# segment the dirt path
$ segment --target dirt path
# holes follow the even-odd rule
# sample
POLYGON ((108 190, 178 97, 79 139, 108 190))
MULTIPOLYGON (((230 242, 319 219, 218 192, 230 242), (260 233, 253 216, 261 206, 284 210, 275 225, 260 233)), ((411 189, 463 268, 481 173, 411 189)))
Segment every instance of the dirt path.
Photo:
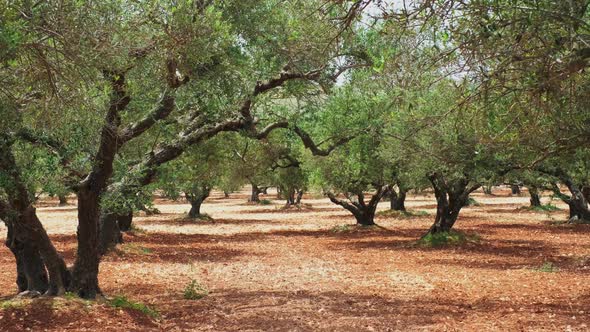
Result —
MULTIPOLYGON (((473 196, 483 205, 466 208, 458 223, 459 230, 480 235, 482 241, 454 248, 432 249, 415 247, 414 243, 432 222, 435 203, 433 197, 410 197, 407 205, 411 209, 427 211, 432 215, 409 219, 378 218, 381 228, 366 230, 340 227, 355 222, 346 212, 323 199, 306 199, 313 208, 285 213, 278 209, 282 204, 256 206, 244 204, 247 192, 227 200, 214 195, 202 208, 214 218, 215 222, 194 223, 181 219, 189 205, 159 201, 161 215, 137 218, 137 225, 148 232, 128 236, 120 250, 105 257, 100 275, 103 291, 109 295, 121 294, 154 307, 162 314, 156 321, 139 313, 100 305, 86 305, 87 309, 56 301, 37 301, 26 307, 4 307, 0 312, 0 330, 119 330, 296 331, 497 330, 565 330, 584 331, 590 329, 590 225, 552 225, 551 220, 565 220, 565 212, 537 213, 518 209, 529 202, 527 197, 495 197, 473 196), (193 278, 211 291, 207 297, 195 301, 183 299, 183 289, 193 278)), ((72 263, 75 246, 75 208, 39 208, 41 218, 67 260, 72 263)), ((1 247, 0 294, 7 297, 14 295, 14 262, 9 250, 1 247)))

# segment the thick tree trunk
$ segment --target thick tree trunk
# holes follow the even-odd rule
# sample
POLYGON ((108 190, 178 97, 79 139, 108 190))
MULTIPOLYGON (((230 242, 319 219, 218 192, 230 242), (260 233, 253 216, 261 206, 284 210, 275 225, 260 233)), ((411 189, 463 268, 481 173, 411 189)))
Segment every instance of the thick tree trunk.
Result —
POLYGON ((396 193, 394 189, 391 189, 390 194, 390 208, 391 210, 400 211, 406 211, 405 202, 407 191, 403 190, 400 190, 399 193, 400 194, 396 193))
POLYGON ((352 213, 355 217, 357 224, 357 225, 364 226, 370 226, 375 225, 374 219, 375 215, 375 211, 372 207, 368 207, 363 209, 359 209, 356 213, 352 213))
POLYGON ((122 232, 126 232, 130 231, 132 227, 133 217, 133 211, 131 210, 126 213, 128 214, 117 214, 117 223, 119 227, 119 228, 122 232))
POLYGON ((521 195, 521 193, 520 186, 515 184, 511 185, 511 194, 514 195, 521 195))
POLYGON ((223 191, 224 195, 224 198, 229 198, 230 197, 230 193, 227 191, 223 191))
POLYGON ((191 208, 189 212, 189 218, 195 219, 201 217, 201 209, 202 203, 210 196, 211 187, 205 186, 201 186, 196 192, 190 193, 185 193, 186 200, 191 204, 191 208))
POLYGON ((78 193, 78 221, 79 221, 77 233, 78 242, 77 255, 73 270, 71 290, 76 293, 82 298, 91 299, 95 298, 97 294, 101 293, 98 283, 98 279, 100 256, 99 229, 100 208, 99 203, 100 191, 96 190, 94 186, 90 185, 82 188, 78 193))
POLYGON ((107 213, 103 211, 100 216, 99 222, 100 228, 100 249, 99 251, 100 255, 104 255, 110 250, 114 249, 118 244, 123 243, 123 237, 122 232, 128 232, 131 228, 133 217, 133 211, 129 211, 127 214, 111 213, 107 213))
POLYGON ((15 257, 17 268, 17 277, 16 281, 19 292, 28 291, 36 291, 43 293, 47 291, 49 287, 49 281, 43 260, 38 249, 29 242, 22 242, 14 235, 14 229, 10 223, 6 223, 8 229, 7 236, 6 245, 11 251, 15 257))
MULTIPOLYGON (((32 201, 27 188, 22 180, 21 175, 7 140, 0 138, 0 170, 6 176, 4 186, 9 201, 0 203, 0 216, 6 223, 11 225, 10 248, 16 242, 23 244, 23 251, 18 250, 17 254, 24 259, 19 262, 27 280, 27 288, 30 278, 32 286, 42 288, 38 279, 43 277, 34 276, 42 269, 39 265, 39 258, 36 253, 40 255, 47 270, 49 281, 46 295, 60 295, 65 292, 65 288, 69 281, 69 275, 64 261, 53 245, 36 214, 36 210, 32 205, 32 201), (26 277, 27 273, 31 274, 26 277)), ((19 288, 22 288, 22 274, 20 280, 19 288)))
POLYGON ((581 188, 577 185, 567 176, 563 175, 562 180, 569 190, 572 196, 568 198, 562 197, 562 199, 568 204, 570 211, 570 222, 581 221, 590 221, 590 211, 588 207, 588 203, 583 192, 581 188))
POLYGON ((530 201, 530 206, 533 207, 537 207, 541 206, 541 201, 540 196, 538 190, 535 186, 531 186, 529 187, 530 201))
POLYGON ((492 186, 483 186, 483 191, 485 195, 493 195, 492 190, 492 186))
POLYGON ((249 200, 251 202, 260 202, 259 195, 262 192, 256 184, 251 184, 252 187, 251 192, 251 196, 249 200))
POLYGON ((105 254, 110 250, 114 249, 117 244, 123 243, 123 237, 119 225, 117 221, 117 215, 110 213, 102 213, 99 220, 100 228, 100 249, 99 251, 101 255, 105 254))
POLYGON ((465 179, 456 180, 457 182, 449 184, 445 180, 442 175, 436 173, 428 177, 432 184, 437 202, 437 211, 434 223, 426 234, 432 234, 450 231, 453 227, 457 220, 461 210, 467 202, 470 193, 478 189, 481 186, 478 184, 474 184, 469 187, 469 181, 465 179))
POLYGON ((201 211, 200 213, 201 206, 203 201, 199 199, 195 199, 197 200, 191 200, 190 203, 191 204, 191 208, 189 212, 189 218, 195 219, 201 216, 201 211))
POLYGON ((296 205, 300 205, 301 203, 302 198, 304 193, 304 191, 305 190, 301 189, 297 191, 297 194, 295 199, 295 203, 296 205))
POLYGON ((582 188, 582 193, 586 201, 586 202, 590 203, 590 186, 585 186, 583 187, 582 188))
POLYGON ((58 196, 59 202, 59 206, 66 206, 68 203, 67 199, 67 195, 63 194, 59 195, 58 196))
POLYGON ((360 192, 355 194, 356 198, 355 200, 349 199, 350 203, 346 201, 338 199, 332 192, 325 193, 332 202, 343 207, 352 213, 357 221, 357 225, 367 226, 375 225, 374 219, 377 207, 384 195, 388 194, 390 188, 386 186, 377 187, 376 193, 372 195, 369 201, 365 203, 364 193, 360 192))
POLYGON ((286 206, 292 206, 296 204, 296 194, 295 189, 292 188, 288 190, 286 194, 286 206))

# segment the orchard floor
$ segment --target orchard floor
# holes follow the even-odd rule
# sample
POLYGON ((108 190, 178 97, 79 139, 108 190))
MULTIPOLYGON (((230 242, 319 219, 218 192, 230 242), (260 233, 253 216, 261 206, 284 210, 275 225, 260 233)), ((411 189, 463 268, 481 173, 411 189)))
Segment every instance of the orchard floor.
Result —
MULTIPOLYGON (((497 189, 493 197, 478 193, 473 196, 482 205, 465 208, 456 226, 458 230, 479 236, 481 240, 457 247, 425 248, 416 246, 415 242, 429 227, 433 219, 435 204, 433 196, 410 196, 407 203, 408 209, 429 212, 427 216, 411 218, 377 217, 378 228, 364 229, 341 226, 354 224, 353 216, 325 199, 306 197, 305 202, 312 206, 301 210, 281 211, 282 201, 273 201, 271 205, 248 205, 246 190, 227 199, 214 195, 204 204, 203 211, 214 218, 214 222, 192 222, 182 218, 190 206, 183 203, 158 200, 157 207, 163 214, 136 218, 136 224, 142 231, 125 236, 126 243, 102 260, 100 275, 101 287, 107 297, 122 295, 133 301, 144 303, 158 311, 160 318, 152 318, 136 310, 112 308, 105 301, 89 302, 67 298, 16 301, 12 299, 15 293, 15 262, 9 250, 2 246, 0 250, 0 331, 7 331, 272 331, 521 331, 590 331, 590 225, 559 224, 567 218, 565 210, 549 213, 519 209, 528 204, 528 196, 510 197, 508 191, 497 189), (199 300, 184 300, 183 291, 192 279, 209 289, 209 295, 199 300)), ((52 239, 70 265, 73 261, 75 252, 76 206, 54 207, 56 202, 41 202, 38 212, 52 239)), ((383 202, 379 209, 385 209, 389 203, 383 202)))

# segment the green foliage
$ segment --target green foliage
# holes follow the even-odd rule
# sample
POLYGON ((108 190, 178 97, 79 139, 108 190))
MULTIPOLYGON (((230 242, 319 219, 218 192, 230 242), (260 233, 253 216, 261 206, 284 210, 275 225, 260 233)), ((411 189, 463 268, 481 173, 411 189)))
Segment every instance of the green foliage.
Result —
POLYGON ((187 300, 197 300, 201 299, 205 297, 209 294, 209 292, 206 287, 205 287, 199 283, 194 279, 191 279, 191 280, 186 286, 183 292, 183 298, 187 300))
POLYGON ((352 229, 353 228, 349 225, 335 225, 331 230, 331 232, 336 233, 343 233, 350 232, 352 229))
POLYGON ((267 199, 264 199, 260 200, 259 204, 262 205, 271 205, 272 203, 272 201, 267 199))
POLYGON ((541 266, 534 269, 535 271, 540 272, 550 273, 559 272, 559 268, 553 263, 551 262, 546 262, 541 265, 541 266))
POLYGON ((429 233, 423 237, 417 242, 418 246, 424 247, 433 248, 448 246, 458 246, 463 245, 467 243, 478 243, 480 240, 480 236, 473 234, 467 234, 452 230, 448 232, 429 233))
POLYGON ((389 209, 387 210, 383 210, 376 213, 377 216, 388 217, 407 219, 411 219, 412 218, 429 216, 429 213, 425 211, 417 210, 418 211, 414 210, 398 211, 389 209))
POLYGON ((122 295, 120 295, 108 300, 108 304, 113 307, 116 308, 129 309, 138 311, 152 318, 157 319, 160 317, 160 313, 155 309, 147 305, 140 302, 135 302, 122 295))
POLYGON ((556 206, 549 203, 540 206, 536 206, 530 207, 528 208, 533 211, 544 212, 550 212, 562 210, 556 206))
POLYGON ((123 243, 119 248, 120 251, 124 253, 138 255, 148 255, 152 253, 152 250, 134 243, 123 243))

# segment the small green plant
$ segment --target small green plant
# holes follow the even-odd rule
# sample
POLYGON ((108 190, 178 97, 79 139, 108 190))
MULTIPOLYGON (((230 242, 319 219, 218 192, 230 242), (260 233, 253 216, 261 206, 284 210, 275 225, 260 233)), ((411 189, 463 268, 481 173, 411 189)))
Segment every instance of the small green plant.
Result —
POLYGON ((68 300, 78 299, 79 298, 76 293, 70 292, 66 292, 63 294, 63 298, 67 299, 68 300))
POLYGON ((375 215, 384 217, 403 218, 407 218, 408 219, 417 217, 428 216, 428 212, 420 210, 418 211, 413 211, 409 210, 405 211, 387 210, 382 210, 384 211, 380 211, 375 215))
POLYGON ((143 313, 153 318, 160 318, 160 313, 156 310, 144 304, 139 302, 135 302, 128 299, 124 296, 115 296, 114 298, 108 301, 108 304, 113 307, 118 308, 135 310, 143 313))
POLYGON ((349 225, 336 225, 330 230, 335 233, 340 233, 347 232, 351 231, 351 226, 349 225))
POLYGON ((24 307, 26 304, 26 302, 22 300, 18 299, 8 299, 10 300, 5 300, 0 302, 0 309, 15 309, 24 307))
POLYGON ((461 232, 451 230, 447 232, 429 233, 420 239, 417 244, 422 247, 432 247, 430 248, 438 247, 454 245, 460 245, 468 243, 477 243, 480 241, 480 237, 475 234, 465 234, 461 232))
POLYGON ((141 255, 148 255, 152 253, 152 250, 148 248, 143 247, 133 243, 125 243, 120 246, 120 251, 124 252, 125 253, 141 255))
POLYGON ((186 286, 184 290, 183 295, 184 299, 191 300, 196 300, 201 299, 205 297, 209 294, 209 292, 204 286, 200 284, 194 279, 192 279, 186 286))
POLYGON ((272 201, 267 199, 263 199, 259 201, 259 204, 262 205, 271 205, 272 203, 272 201))
POLYGON ((545 262, 544 264, 539 267, 534 269, 535 271, 549 273, 558 272, 559 270, 559 269, 554 263, 550 262, 545 262))
POLYGON ((556 206, 549 203, 543 205, 531 207, 530 210, 534 211, 543 212, 549 212, 562 210, 556 206))
POLYGON ((468 197, 467 201, 465 205, 466 206, 482 206, 483 204, 477 201, 473 198, 472 197, 468 197))

